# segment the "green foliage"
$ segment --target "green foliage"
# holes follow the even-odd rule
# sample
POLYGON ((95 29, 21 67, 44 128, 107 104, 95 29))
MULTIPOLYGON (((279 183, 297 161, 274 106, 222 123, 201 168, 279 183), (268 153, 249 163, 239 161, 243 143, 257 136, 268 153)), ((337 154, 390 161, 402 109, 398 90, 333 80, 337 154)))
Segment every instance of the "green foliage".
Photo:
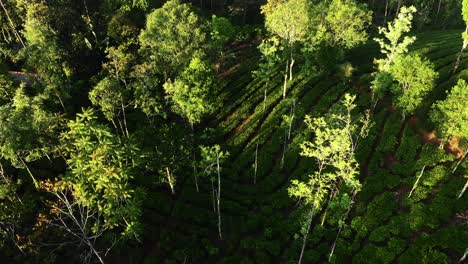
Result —
POLYGON ((112 78, 106 77, 97 84, 94 89, 90 91, 89 96, 92 103, 99 106, 102 112, 107 120, 114 120, 115 117, 120 110, 123 97, 123 92, 121 88, 118 80, 112 78))
POLYGON ((354 190, 359 190, 361 186, 357 178, 358 172, 358 165, 355 159, 354 154, 355 145, 358 138, 365 135, 369 125, 368 120, 363 117, 354 118, 351 114, 352 110, 356 107, 353 103, 356 97, 346 94, 342 102, 342 107, 337 107, 333 109, 326 119, 323 117, 311 119, 308 115, 306 118, 306 125, 315 135, 313 142, 306 141, 301 146, 302 150, 301 155, 307 157, 314 157, 318 166, 318 171, 315 171, 306 182, 301 182, 297 180, 292 180, 292 184, 288 189, 289 196, 304 200, 304 204, 310 204, 312 208, 319 209, 329 194, 329 192, 342 182, 354 190))
POLYGON ((268 30, 282 39, 289 45, 292 45, 296 42, 304 41, 305 39, 310 22, 309 12, 309 3, 305 0, 291 0, 283 1, 269 0, 267 4, 262 7, 262 12, 265 16, 265 25, 268 30))
POLYGON ((138 171, 137 166, 139 159, 138 150, 130 144, 124 144, 119 141, 118 137, 112 134, 107 127, 98 123, 95 114, 92 110, 83 110, 82 114, 77 114, 76 120, 68 122, 68 130, 61 135, 63 153, 67 155, 67 162, 69 169, 64 179, 72 188, 77 201, 83 205, 99 211, 103 216, 94 223, 110 229, 125 227, 121 235, 138 237, 140 230, 139 218, 141 214, 141 203, 144 191, 135 187, 130 183, 138 171))
POLYGON ((217 165, 223 163, 229 156, 229 152, 221 151, 221 147, 219 145, 207 146, 199 146, 201 158, 199 162, 199 166, 204 176, 210 177, 214 177, 214 175, 217 171, 217 165))
POLYGON ((232 24, 227 18, 223 17, 219 17, 215 15, 212 16, 211 25, 212 29, 211 30, 211 39, 215 42, 215 46, 222 48, 225 43, 234 39, 236 32, 235 33, 235 28, 232 24))
POLYGON ((72 70, 66 60, 65 51, 58 45, 59 37, 51 27, 51 11, 45 3, 37 2, 27 6, 27 12, 24 27, 24 36, 27 42, 26 57, 28 66, 37 72, 44 83, 48 91, 60 99, 68 94, 68 78, 72 75, 72 70))
POLYGON ((217 87, 217 83, 214 71, 210 65, 197 57, 194 57, 191 61, 189 66, 182 72, 180 76, 176 78, 174 82, 170 81, 170 80, 164 84, 164 89, 173 103, 173 110, 188 120, 190 124, 199 123, 203 117, 212 112, 215 108, 213 97, 217 87))
POLYGON ((42 98, 38 97, 30 97, 26 95, 23 87, 20 87, 16 90, 15 95, 10 103, 0 106, 0 157, 10 161, 12 165, 18 168, 25 168, 25 162, 29 162, 37 160, 46 156, 54 152, 58 142, 57 138, 60 127, 60 117, 52 114, 48 111, 44 110, 42 98))
POLYGON ((201 18, 194 12, 189 4, 181 4, 179 0, 170 0, 164 4, 161 8, 155 10, 147 16, 146 27, 140 34, 139 39, 142 47, 149 56, 149 61, 163 74, 168 78, 172 77, 175 73, 184 68, 190 63, 192 57, 197 56, 201 56, 204 52, 201 45, 205 44, 207 36, 205 26, 201 18))
POLYGON ((462 3, 462 15, 463 19, 467 25, 468 23, 468 2, 467 0, 463 0, 462 3))
POLYGON ((321 38, 329 45, 333 47, 338 47, 348 49, 356 46, 367 41, 368 36, 366 30, 372 19, 372 12, 367 10, 366 4, 357 3, 353 0, 332 0, 326 11, 326 15, 322 18, 317 27, 315 38, 321 38))
POLYGON ((386 38, 373 38, 380 46, 382 53, 386 55, 386 58, 376 60, 376 62, 380 71, 386 70, 395 60, 399 56, 407 52, 408 50, 408 46, 412 44, 416 39, 416 37, 404 36, 403 34, 407 33, 411 30, 411 26, 413 15, 417 10, 414 6, 408 7, 403 6, 400 11, 397 18, 393 22, 389 22, 387 28, 379 27, 379 33, 383 35, 386 38))
POLYGON ((394 101, 396 106, 400 107, 404 113, 408 114, 413 112, 422 102, 425 96, 433 87, 438 74, 435 72, 434 67, 429 61, 417 55, 409 54, 411 55, 401 56, 396 58, 388 71, 393 77, 398 85, 394 85, 390 87, 391 91, 395 96, 394 101))
POLYGON ((453 138, 455 137, 468 138, 468 85, 464 80, 460 79, 455 87, 453 87, 450 92, 447 92, 447 97, 445 100, 436 102, 433 106, 433 109, 431 114, 431 118, 437 125, 440 132, 444 137, 453 138))

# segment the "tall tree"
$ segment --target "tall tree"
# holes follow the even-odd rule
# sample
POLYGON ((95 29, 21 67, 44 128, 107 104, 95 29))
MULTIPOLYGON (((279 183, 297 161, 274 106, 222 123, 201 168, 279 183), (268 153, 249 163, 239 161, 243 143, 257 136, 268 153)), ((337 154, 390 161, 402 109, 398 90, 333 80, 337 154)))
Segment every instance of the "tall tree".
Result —
POLYGON ((122 135, 129 136, 126 114, 126 108, 128 108, 130 104, 130 95, 131 89, 130 84, 130 80, 131 67, 135 58, 127 50, 126 45, 122 45, 116 48, 112 47, 107 49, 107 57, 109 61, 102 66, 107 74, 89 93, 89 98, 93 104, 99 106, 106 119, 112 122, 117 131, 118 128, 115 122, 117 119, 122 135))
POLYGON ((162 7, 151 12, 147 17, 146 26, 139 36, 140 42, 144 52, 154 64, 153 64, 164 76, 165 80, 174 77, 174 74, 185 68, 190 63, 192 56, 201 56, 204 52, 202 48, 207 38, 206 29, 202 20, 192 9, 190 4, 183 4, 178 0, 168 0, 162 7))
POLYGON ((103 125, 98 123, 93 110, 83 110, 82 114, 77 114, 77 119, 68 123, 68 130, 61 135, 62 145, 62 151, 67 157, 68 170, 64 178, 65 183, 70 187, 78 203, 93 210, 98 210, 102 216, 97 220, 96 225, 100 225, 110 230, 118 227, 124 237, 133 237, 138 238, 141 230, 139 220, 141 213, 141 204, 144 191, 130 184, 136 173, 140 171, 137 167, 139 160, 139 152, 132 144, 123 143, 103 125))
POLYGON ((302 150, 301 154, 302 156, 314 158, 317 165, 317 170, 313 172, 305 182, 297 180, 293 180, 288 190, 289 196, 300 200, 306 208, 307 216, 307 223, 305 227, 303 243, 299 261, 301 263, 314 214, 323 207, 330 196, 338 193, 341 182, 355 192, 360 191, 361 185, 357 177, 359 173, 359 165, 356 160, 354 154, 357 144, 359 138, 367 136, 368 129, 370 124, 369 119, 369 113, 367 112, 366 116, 354 117, 352 113, 356 106, 354 103, 356 97, 346 94, 342 102, 342 106, 335 107, 327 117, 312 118, 307 116, 305 121, 307 126, 315 135, 313 141, 306 141, 301 146, 302 150))
POLYGON ((202 118, 214 110, 214 100, 212 99, 217 85, 217 81, 213 67, 198 57, 194 57, 191 61, 189 66, 173 81, 170 80, 164 84, 164 89, 171 101, 173 110, 187 120, 191 127, 195 124, 200 122, 202 118))
POLYGON ((221 151, 220 145, 215 145, 210 147, 204 146, 200 146, 201 158, 200 165, 205 175, 209 176, 211 178, 213 197, 213 207, 217 213, 218 219, 218 234, 220 239, 222 239, 221 218, 220 206, 221 194, 221 164, 229 155, 229 153, 221 151), (214 178, 210 176, 216 173, 217 179, 217 188, 215 191, 213 183, 214 178), (215 197, 216 199, 216 204, 215 201, 215 197))
MULTIPOLYGON (((455 167, 452 172, 455 172, 457 168, 467 155, 468 151, 468 99, 468 85, 465 80, 460 79, 457 84, 452 89, 445 100, 436 102, 433 106, 431 114, 431 119, 437 124, 437 128, 441 135, 447 140, 457 140, 459 145, 463 148, 464 153, 455 167)), ((466 185, 459 197, 461 196, 468 185, 466 185)))
POLYGON ((59 37, 56 32, 52 28, 51 11, 47 5, 43 2, 32 2, 27 7, 27 12, 24 27, 24 35, 27 45, 27 52, 25 53, 27 61, 27 65, 31 68, 36 71, 46 87, 46 91, 52 95, 57 97, 65 112, 65 104, 63 99, 68 96, 70 85, 69 79, 73 73, 65 58, 66 51, 61 48, 59 44, 59 37))
POLYGON ((275 35, 279 36, 283 40, 284 44, 289 50, 289 58, 286 62, 285 80, 283 92, 283 99, 286 95, 286 87, 288 76, 288 66, 289 68, 289 80, 292 80, 293 76, 294 54, 293 56, 294 45, 298 42, 305 41, 310 22, 309 9, 309 2, 305 0, 289 0, 285 1, 269 0, 266 5, 262 6, 262 12, 265 16, 265 25, 268 30, 275 35))
POLYGON ((367 28, 371 22, 372 16, 372 12, 368 10, 366 5, 358 3, 353 0, 333 0, 328 6, 324 15, 320 15, 321 10, 316 10, 315 13, 319 14, 317 18, 318 20, 314 36, 314 38, 325 43, 330 46, 345 49, 353 48, 359 44, 363 43, 368 40, 367 28))
POLYGON ((420 104, 427 93, 434 88, 435 80, 439 74, 435 71, 432 63, 418 55, 412 54, 397 57, 392 65, 388 68, 388 72, 394 79, 397 85, 391 85, 390 90, 394 96, 394 104, 401 109, 404 118, 405 115, 413 113, 420 104))
POLYGON ((61 127, 61 118, 43 109, 43 102, 41 97, 30 97, 26 95, 23 87, 19 87, 16 91, 12 101, 4 105, 0 106, 0 157, 9 161, 14 167, 26 169, 36 187, 37 187, 37 182, 27 163, 44 158, 54 153, 58 144, 58 134, 61 127))
POLYGON ((447 97, 445 100, 436 102, 433 106, 431 114, 431 119, 437 124, 437 128, 441 135, 449 140, 459 137, 468 139, 468 89, 468 85, 464 79, 459 79, 457 84, 452 88, 450 92, 447 92, 447 97))
POLYGON ((407 52, 408 50, 408 46, 412 44, 417 38, 413 36, 403 36, 411 30, 411 26, 413 15, 416 11, 416 8, 414 6, 406 7, 404 5, 399 13, 397 18, 391 22, 388 23, 387 27, 379 27, 379 33, 385 37, 383 38, 373 38, 379 44, 381 49, 381 53, 385 54, 385 58, 380 59, 376 60, 376 64, 377 64, 380 71, 383 71, 392 64, 397 57, 407 52))

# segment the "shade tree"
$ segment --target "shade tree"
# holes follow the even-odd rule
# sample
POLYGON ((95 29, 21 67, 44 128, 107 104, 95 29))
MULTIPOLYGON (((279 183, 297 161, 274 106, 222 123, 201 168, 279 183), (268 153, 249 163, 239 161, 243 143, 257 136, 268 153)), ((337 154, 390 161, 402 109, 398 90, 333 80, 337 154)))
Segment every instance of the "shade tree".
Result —
POLYGON ((14 96, 10 102, 0 106, 0 157, 10 162, 14 167, 24 169, 28 172, 35 186, 37 187, 37 182, 33 174, 28 165, 29 162, 39 160, 57 154, 58 138, 62 125, 62 118, 44 109, 43 104, 43 99, 39 96, 31 97, 25 94, 24 87, 19 87, 16 91, 14 96))
POLYGON ((284 46, 287 50, 289 54, 289 57, 286 61, 286 66, 283 93, 283 99, 286 95, 286 88, 288 77, 288 67, 289 69, 289 80, 292 80, 293 76, 293 67, 295 62, 294 53, 295 44, 305 41, 310 22, 309 9, 309 2, 305 0, 291 0, 285 1, 269 0, 262 8, 262 12, 265 16, 265 25, 268 31, 277 36, 281 39, 284 46))
POLYGON ((147 16, 146 26, 141 32, 139 39, 142 49, 143 54, 166 80, 173 77, 180 71, 187 67, 193 56, 200 56, 204 53, 203 46, 206 43, 208 31, 203 20, 193 10, 190 4, 182 3, 178 0, 169 0, 160 8, 156 9, 147 16))
MULTIPOLYGON (((460 79, 454 87, 447 94, 447 99, 439 101, 434 104, 431 113, 431 119, 436 125, 437 130, 444 138, 443 142, 456 140, 463 149, 464 153, 454 168, 452 172, 455 172, 457 168, 465 158, 468 152, 468 99, 468 85, 465 80, 460 79)), ((462 192, 459 197, 463 194, 462 192)), ((464 190, 466 190, 465 186, 464 190)))
POLYGON ((314 34, 311 36, 312 44, 322 42, 329 46, 338 48, 343 50, 352 48, 367 41, 368 38, 367 29, 371 22, 372 18, 372 12, 369 11, 366 4, 359 3, 353 0, 333 0, 326 7, 325 12, 319 9, 325 8, 319 4, 315 6, 313 22, 317 22, 313 29, 314 34))
POLYGON ((434 65, 426 59, 422 58, 420 55, 414 54, 408 54, 410 55, 401 56, 395 59, 394 63, 389 67, 388 72, 392 77, 397 85, 390 85, 390 90, 394 96, 393 101, 395 106, 399 107, 401 109, 403 117, 414 112, 421 104, 424 98, 427 94, 434 86, 438 74, 434 69, 434 65))
POLYGON ((366 136, 370 125, 369 116, 369 112, 364 116, 356 116, 352 113, 356 106, 354 103, 355 97, 346 93, 341 105, 336 107, 325 117, 312 118, 307 115, 305 121, 308 129, 313 133, 314 137, 312 141, 306 141, 302 143, 301 148, 302 149, 301 156, 313 158, 316 164, 316 170, 307 177, 306 181, 292 180, 291 185, 288 189, 289 196, 299 200, 305 208, 307 221, 302 230, 304 235, 301 252, 299 260, 301 264, 313 217, 325 205, 327 200, 331 200, 344 186, 353 193, 357 192, 362 188, 358 178, 359 172, 359 166, 354 153, 359 139, 366 136))
POLYGON ((51 11, 47 5, 43 2, 34 2, 27 5, 26 15, 23 34, 26 41, 26 48, 24 54, 28 66, 38 74, 39 78, 45 86, 45 93, 56 97, 65 112, 65 105, 64 98, 68 97, 69 91, 71 87, 69 78, 72 76, 72 69, 68 64, 66 58, 66 52, 59 44, 59 37, 52 27, 52 18, 51 11))
POLYGON ((410 31, 414 13, 416 12, 416 8, 413 6, 407 7, 403 6, 397 17, 393 21, 388 23, 387 27, 379 27, 379 34, 383 35, 383 38, 373 38, 379 45, 381 49, 381 53, 385 55, 385 57, 380 59, 375 60, 376 65, 377 64, 379 71, 385 71, 394 61, 397 57, 408 52, 408 46, 412 44, 417 38, 413 36, 403 35, 410 31))
POLYGON ((127 49, 126 45, 121 45, 116 48, 114 47, 110 47, 106 50, 108 62, 103 64, 103 68, 105 73, 105 77, 97 83, 95 87, 89 92, 89 98, 94 105, 98 106, 106 119, 112 123, 117 131, 120 129, 122 135, 129 136, 126 113, 126 109, 133 103, 131 96, 131 69, 135 59, 127 49), (119 128, 117 127, 117 123, 119 124, 119 128))
POLYGON ((222 239, 221 216, 220 206, 221 194, 221 163, 229 156, 229 152, 221 151, 220 145, 215 145, 211 146, 200 146, 201 158, 199 164, 204 176, 210 177, 212 189, 213 203, 213 210, 217 213, 218 219, 218 234, 220 239, 222 239), (217 189, 214 188, 214 184, 215 176, 217 179, 217 189))
POLYGON ((140 170, 138 166, 140 161, 138 149, 133 145, 122 141, 110 131, 108 127, 98 122, 95 112, 90 109, 84 109, 82 113, 77 114, 76 119, 68 122, 67 130, 61 134, 61 150, 67 160, 68 170, 62 179, 72 191, 74 196, 79 204, 90 209, 99 211, 100 216, 95 224, 109 230, 116 229, 120 231, 122 236, 126 238, 138 238, 141 232, 139 219, 141 212, 141 205, 144 191, 134 185, 132 181, 140 170))
POLYGON ((185 118, 191 126, 200 122, 202 118, 213 111, 215 107, 214 95, 217 87, 217 78, 215 75, 214 70, 210 64, 198 57, 193 57, 189 65, 174 81, 168 80, 163 86, 174 112, 185 118))

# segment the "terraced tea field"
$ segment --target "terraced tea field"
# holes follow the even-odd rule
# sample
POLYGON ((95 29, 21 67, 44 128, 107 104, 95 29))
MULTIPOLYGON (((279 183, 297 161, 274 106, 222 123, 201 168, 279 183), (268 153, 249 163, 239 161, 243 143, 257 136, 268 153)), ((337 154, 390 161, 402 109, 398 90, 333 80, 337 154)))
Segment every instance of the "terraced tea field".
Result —
MULTIPOLYGON (((300 231, 300 209, 294 200, 288 197, 287 189, 292 179, 305 179, 314 168, 314 162, 299 155, 301 142, 311 138, 303 122, 306 115, 317 117, 325 113, 347 93, 356 94, 360 111, 371 108, 369 86, 370 74, 374 69, 373 58, 380 57, 377 44, 371 43, 348 52, 347 60, 357 69, 352 80, 344 82, 335 74, 312 74, 308 71, 299 72, 288 85, 286 100, 282 96, 283 77, 280 69, 270 76, 252 79, 250 71, 255 69, 254 58, 247 58, 226 81, 218 97, 224 107, 219 109, 206 125, 197 129, 199 136, 209 128, 213 141, 231 154, 222 171, 221 204, 223 239, 218 239, 217 218, 212 206, 211 181, 206 178, 199 178, 200 191, 196 192, 194 178, 190 173, 179 178, 174 196, 162 186, 148 191, 149 198, 144 210, 144 248, 138 248, 128 257, 136 263, 296 263, 302 242, 300 231), (294 114, 290 138, 282 115, 290 115, 293 108, 294 114)), ((379 103, 372 112, 373 126, 368 137, 359 144, 357 155, 361 169, 360 180, 363 186, 347 219, 346 224, 337 241, 332 263, 455 263, 460 259, 468 246, 467 220, 468 216, 468 195, 456 199, 465 182, 467 170, 466 162, 452 172, 457 162, 456 148, 451 151, 440 150, 428 119, 429 108, 437 100, 445 98, 445 94, 460 78, 468 79, 468 59, 465 54, 459 70, 454 76, 451 71, 462 43, 459 31, 421 33, 411 49, 425 56, 434 64, 439 76, 437 83, 415 115, 402 120, 399 110, 392 107, 388 97, 379 103), (410 189, 424 167, 418 186, 409 198, 410 189)), ((332 215, 321 225, 324 212, 315 217, 303 263, 322 263, 327 261, 331 246, 337 235, 336 218, 332 215)))

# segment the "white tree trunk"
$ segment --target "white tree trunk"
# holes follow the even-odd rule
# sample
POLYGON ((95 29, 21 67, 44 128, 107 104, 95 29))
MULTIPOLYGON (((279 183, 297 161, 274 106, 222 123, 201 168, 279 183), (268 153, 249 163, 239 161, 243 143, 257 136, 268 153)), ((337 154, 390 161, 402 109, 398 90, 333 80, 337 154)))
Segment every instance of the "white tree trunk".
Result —
POLYGON ((417 178, 408 196, 408 198, 410 198, 413 192, 416 188, 418 184, 420 179, 422 176, 426 166, 424 166, 421 171, 419 176, 417 178))
POLYGON ((286 63, 286 68, 284 76, 284 80, 283 95, 283 100, 286 96, 287 83, 288 77, 288 73, 289 59, 286 63))
POLYGON ((308 235, 310 231, 311 226, 314 213, 314 208, 313 206, 310 212, 308 221, 306 233, 304 235, 303 242, 300 255, 298 262, 298 264, 302 264, 302 261, 306 245, 307 241, 308 235))

